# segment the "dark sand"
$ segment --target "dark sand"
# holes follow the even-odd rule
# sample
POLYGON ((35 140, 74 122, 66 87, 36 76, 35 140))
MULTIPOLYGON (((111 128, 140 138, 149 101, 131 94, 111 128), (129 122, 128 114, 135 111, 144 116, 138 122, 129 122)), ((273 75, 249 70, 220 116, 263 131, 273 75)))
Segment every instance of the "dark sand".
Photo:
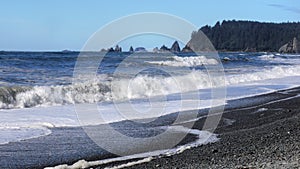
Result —
MULTIPOLYGON (((297 88, 264 95, 232 101, 227 105, 221 121, 218 127, 214 133, 219 134, 220 141, 187 150, 180 154, 167 157, 156 157, 151 161, 146 163, 135 165, 128 168, 300 168, 300 98, 296 97, 300 92, 300 88, 297 88)), ((5 145, 0 145, 0 168, 10 168, 14 169, 19 168, 42 168, 46 166, 55 166, 59 164, 72 164, 81 159, 89 161, 112 157, 114 156, 104 153, 98 153, 104 151, 88 138, 81 128, 55 128, 50 135, 46 136, 5 145)), ((201 130, 204 118, 195 123, 194 128, 201 130)), ((121 164, 125 164, 129 161, 125 161, 106 165, 107 166, 117 166, 121 164)), ((188 136, 183 142, 194 139, 194 137, 188 136)), ((102 168, 106 166, 98 166, 98 168, 102 168)))
MULTIPOLYGON (((300 168, 300 97, 292 97, 300 94, 300 88, 285 90, 249 99, 244 99, 240 100, 241 105, 246 106, 246 108, 233 108, 228 106, 215 133, 219 134, 220 141, 215 143, 201 146, 187 150, 180 154, 169 157, 164 157, 156 158, 149 162, 133 166, 128 168, 250 168, 300 168), (236 121, 231 125, 229 125, 232 120, 236 121)), ((198 121, 194 128, 201 128, 203 121, 198 121)))

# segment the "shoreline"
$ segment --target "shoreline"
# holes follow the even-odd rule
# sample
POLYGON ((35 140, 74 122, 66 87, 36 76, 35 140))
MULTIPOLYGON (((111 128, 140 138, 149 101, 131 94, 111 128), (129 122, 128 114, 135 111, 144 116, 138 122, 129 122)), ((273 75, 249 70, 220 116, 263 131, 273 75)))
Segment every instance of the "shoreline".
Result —
MULTIPOLYGON (((269 152, 262 153, 259 149, 263 148, 268 149, 269 141, 275 144, 279 141, 285 141, 281 138, 276 142, 275 136, 285 134, 289 131, 280 131, 270 136, 267 131, 275 130, 278 123, 285 127, 284 119, 289 119, 292 121, 287 127, 293 128, 290 125, 294 124, 295 129, 291 129, 289 136, 293 133, 293 140, 298 140, 300 131, 298 122, 292 119, 300 117, 300 111, 297 105, 300 105, 300 98, 294 96, 298 96, 300 92, 300 87, 277 91, 252 97, 228 101, 222 119, 214 133, 217 134, 220 141, 190 149, 171 156, 151 157, 151 160, 144 160, 142 164, 133 165, 132 168, 223 168, 222 167, 232 168, 240 166, 253 166, 257 162, 263 166, 263 162, 257 161, 256 157, 266 159, 271 156, 269 152), (244 147, 250 147, 249 149, 241 149, 244 147), (253 144, 258 146, 251 147, 253 144), (256 141, 262 141, 263 143, 256 141)), ((99 153, 103 150, 90 140, 81 128, 78 127, 52 128, 52 134, 42 137, 26 140, 5 145, 0 145, 0 160, 1 168, 40 168, 65 164, 73 164, 82 159, 88 161, 92 161, 116 157, 112 155, 99 153)), ((117 166, 143 159, 132 159, 130 160, 110 163, 97 167, 99 168, 117 166)), ((195 124, 193 129, 201 129, 205 118, 200 118, 195 124)), ((296 150, 292 156, 296 160, 298 167, 300 157, 294 156, 300 153, 299 149, 293 147, 292 149, 296 150)), ((183 140, 183 142, 191 142, 195 138, 190 135, 183 140)), ((284 158, 293 160, 284 154, 284 158)), ((293 145, 299 148, 299 144, 293 145)), ((290 145, 285 146, 290 147, 290 145)))
MULTIPOLYGON (((300 106, 300 87, 278 91, 252 98, 257 99, 265 97, 266 101, 259 104, 238 108, 226 108, 220 124, 214 133, 219 134, 220 141, 190 149, 170 157, 157 157, 149 162, 135 165, 127 168, 271 168, 300 168, 300 106), (228 125, 228 122, 232 122, 232 125, 228 125), (290 97, 290 99, 285 99, 290 97)), ((198 120, 193 128, 201 128, 203 121, 198 120)))

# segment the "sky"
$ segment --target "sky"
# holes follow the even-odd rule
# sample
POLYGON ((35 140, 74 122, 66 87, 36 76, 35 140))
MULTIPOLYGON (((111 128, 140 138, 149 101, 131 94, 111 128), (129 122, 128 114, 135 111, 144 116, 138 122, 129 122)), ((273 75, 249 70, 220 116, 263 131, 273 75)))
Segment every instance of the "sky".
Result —
MULTIPOLYGON (((190 22, 199 28, 205 25, 214 25, 217 21, 228 20, 250 20, 266 22, 296 22, 300 21, 300 0, 211 0, 207 1, 197 0, 128 0, 45 0, 9 0, 0 2, 0 50, 19 51, 58 51, 66 49, 71 50, 80 50, 89 38, 95 32, 112 21, 125 16, 137 13, 146 12, 162 12, 180 17, 190 22)), ((145 45, 146 48, 159 47, 166 42, 167 47, 171 45, 171 39, 163 37, 159 40, 148 42, 143 42, 143 38, 133 38, 124 44, 123 50, 128 48, 130 42, 134 46, 141 46, 145 45)))

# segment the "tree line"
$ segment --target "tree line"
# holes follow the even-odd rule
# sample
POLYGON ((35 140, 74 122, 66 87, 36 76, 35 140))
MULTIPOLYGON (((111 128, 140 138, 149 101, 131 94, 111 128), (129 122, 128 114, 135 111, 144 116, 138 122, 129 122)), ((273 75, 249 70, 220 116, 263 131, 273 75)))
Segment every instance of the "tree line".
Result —
POLYGON ((221 51, 275 51, 277 52, 280 47, 290 41, 295 37, 300 41, 300 22, 274 23, 264 23, 252 21, 234 21, 236 20, 228 21, 224 20, 222 23, 218 22, 213 26, 209 26, 207 25, 202 27, 197 31, 193 32, 191 36, 191 42, 198 37, 201 31, 208 37, 214 46, 216 50, 221 51))

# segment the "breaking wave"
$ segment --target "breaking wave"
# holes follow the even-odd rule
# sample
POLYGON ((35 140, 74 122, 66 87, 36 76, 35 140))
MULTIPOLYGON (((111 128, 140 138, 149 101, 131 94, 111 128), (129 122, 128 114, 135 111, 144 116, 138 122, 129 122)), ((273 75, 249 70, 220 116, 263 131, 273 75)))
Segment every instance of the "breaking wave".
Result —
MULTIPOLYGON (((59 105, 79 103, 92 103, 106 101, 121 100, 152 97, 150 96, 166 95, 174 93, 179 93, 197 90, 198 89, 211 88, 212 80, 214 80, 216 84, 224 78, 218 77, 209 78, 208 74, 197 70, 193 70, 188 74, 182 76, 172 77, 154 76, 140 75, 130 79, 116 79, 111 81, 103 80, 79 83, 68 85, 46 86, 22 87, 0 87, 0 109, 6 109, 21 108, 39 106, 59 105)), ((269 69, 267 69, 252 73, 230 75, 226 76, 226 85, 269 79, 281 78, 283 77, 300 75, 300 66, 279 66, 269 69)))
POLYGON ((264 55, 258 56, 259 59, 266 60, 271 60, 275 58, 275 55, 273 54, 267 54, 269 55, 264 55))
POLYGON ((212 58, 208 58, 204 56, 200 56, 186 57, 182 57, 174 56, 173 55, 172 60, 162 61, 150 61, 146 63, 161 65, 167 66, 190 67, 200 66, 207 65, 212 65, 219 64, 219 63, 216 59, 212 58))

